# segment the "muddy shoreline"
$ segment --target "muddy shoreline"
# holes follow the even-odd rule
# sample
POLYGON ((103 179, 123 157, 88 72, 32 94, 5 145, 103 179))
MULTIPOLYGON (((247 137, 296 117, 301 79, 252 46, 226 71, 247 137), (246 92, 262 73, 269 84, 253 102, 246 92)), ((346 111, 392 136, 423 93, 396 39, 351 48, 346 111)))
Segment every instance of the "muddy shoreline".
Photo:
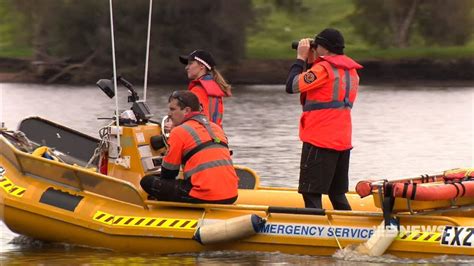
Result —
MULTIPOLYGON (((386 84, 450 85, 455 86, 469 86, 474 85, 474 59, 441 60, 421 59, 408 59, 404 60, 368 60, 359 62, 365 67, 359 71, 361 79, 361 84, 367 85, 386 84)), ((221 71, 228 80, 233 84, 284 84, 288 70, 294 60, 244 60, 237 64, 222 66, 221 71)), ((29 60, 6 58, 0 58, 0 82, 25 83, 46 83, 48 78, 37 74, 38 69, 34 67, 34 63, 29 60)), ((170 71, 166 73, 158 73, 149 76, 149 84, 170 84, 187 83, 182 72, 178 71, 170 71)), ((87 75, 91 77, 72 83, 77 85, 95 83, 96 79, 103 78, 99 76, 87 75)), ((71 81, 59 81, 55 83, 67 83, 71 85, 71 81)))

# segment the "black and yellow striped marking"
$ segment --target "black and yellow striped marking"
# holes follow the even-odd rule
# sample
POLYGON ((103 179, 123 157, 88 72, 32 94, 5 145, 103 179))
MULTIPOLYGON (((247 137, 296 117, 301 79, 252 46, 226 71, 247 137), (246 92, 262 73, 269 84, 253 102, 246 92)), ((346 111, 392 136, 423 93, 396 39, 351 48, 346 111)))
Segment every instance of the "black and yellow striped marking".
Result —
POLYGON ((424 242, 439 243, 440 239, 441 241, 442 233, 440 232, 426 232, 412 231, 414 232, 408 231, 403 231, 405 232, 400 232, 396 239, 396 240, 401 241, 405 241, 424 242))
POLYGON ((194 230, 198 224, 198 220, 186 219, 163 218, 153 217, 122 216, 110 214, 101 211, 97 211, 93 216, 93 220, 106 224, 114 226, 144 227, 153 228, 181 229, 188 230, 194 230))
POLYGON ((9 194, 18 197, 22 197, 26 190, 26 189, 19 186, 17 186, 10 180, 5 176, 0 176, 0 187, 1 187, 9 194))

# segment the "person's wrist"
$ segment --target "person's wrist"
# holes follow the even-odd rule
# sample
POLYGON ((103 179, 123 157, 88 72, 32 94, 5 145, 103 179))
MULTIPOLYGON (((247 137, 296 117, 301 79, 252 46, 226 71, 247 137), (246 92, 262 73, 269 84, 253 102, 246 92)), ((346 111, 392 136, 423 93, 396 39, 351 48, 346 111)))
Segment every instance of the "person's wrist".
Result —
POLYGON ((297 59, 296 62, 298 64, 304 64, 306 61, 302 59, 297 59))

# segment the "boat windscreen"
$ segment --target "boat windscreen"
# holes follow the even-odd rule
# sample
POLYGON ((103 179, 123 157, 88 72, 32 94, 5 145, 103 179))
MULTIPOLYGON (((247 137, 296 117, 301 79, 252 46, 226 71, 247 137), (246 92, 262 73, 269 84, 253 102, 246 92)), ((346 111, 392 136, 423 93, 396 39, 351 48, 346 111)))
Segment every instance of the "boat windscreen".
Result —
POLYGON ((23 132, 27 137, 27 138, 41 146, 47 146, 56 150, 64 154, 68 157, 73 157, 69 161, 72 163, 76 163, 84 167, 92 156, 100 141, 100 140, 67 127, 38 117, 31 117, 21 121, 18 130, 23 132))

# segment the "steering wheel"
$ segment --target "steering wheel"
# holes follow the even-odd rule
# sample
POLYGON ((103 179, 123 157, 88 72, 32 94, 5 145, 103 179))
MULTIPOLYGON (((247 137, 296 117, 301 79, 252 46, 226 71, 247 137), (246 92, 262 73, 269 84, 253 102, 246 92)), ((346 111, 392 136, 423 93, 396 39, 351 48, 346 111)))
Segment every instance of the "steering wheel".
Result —
POLYGON ((169 148, 168 142, 168 138, 170 133, 170 129, 167 129, 165 125, 167 124, 171 124, 172 126, 172 123, 169 116, 167 115, 163 117, 161 125, 161 132, 164 144, 165 144, 166 148, 169 148))

